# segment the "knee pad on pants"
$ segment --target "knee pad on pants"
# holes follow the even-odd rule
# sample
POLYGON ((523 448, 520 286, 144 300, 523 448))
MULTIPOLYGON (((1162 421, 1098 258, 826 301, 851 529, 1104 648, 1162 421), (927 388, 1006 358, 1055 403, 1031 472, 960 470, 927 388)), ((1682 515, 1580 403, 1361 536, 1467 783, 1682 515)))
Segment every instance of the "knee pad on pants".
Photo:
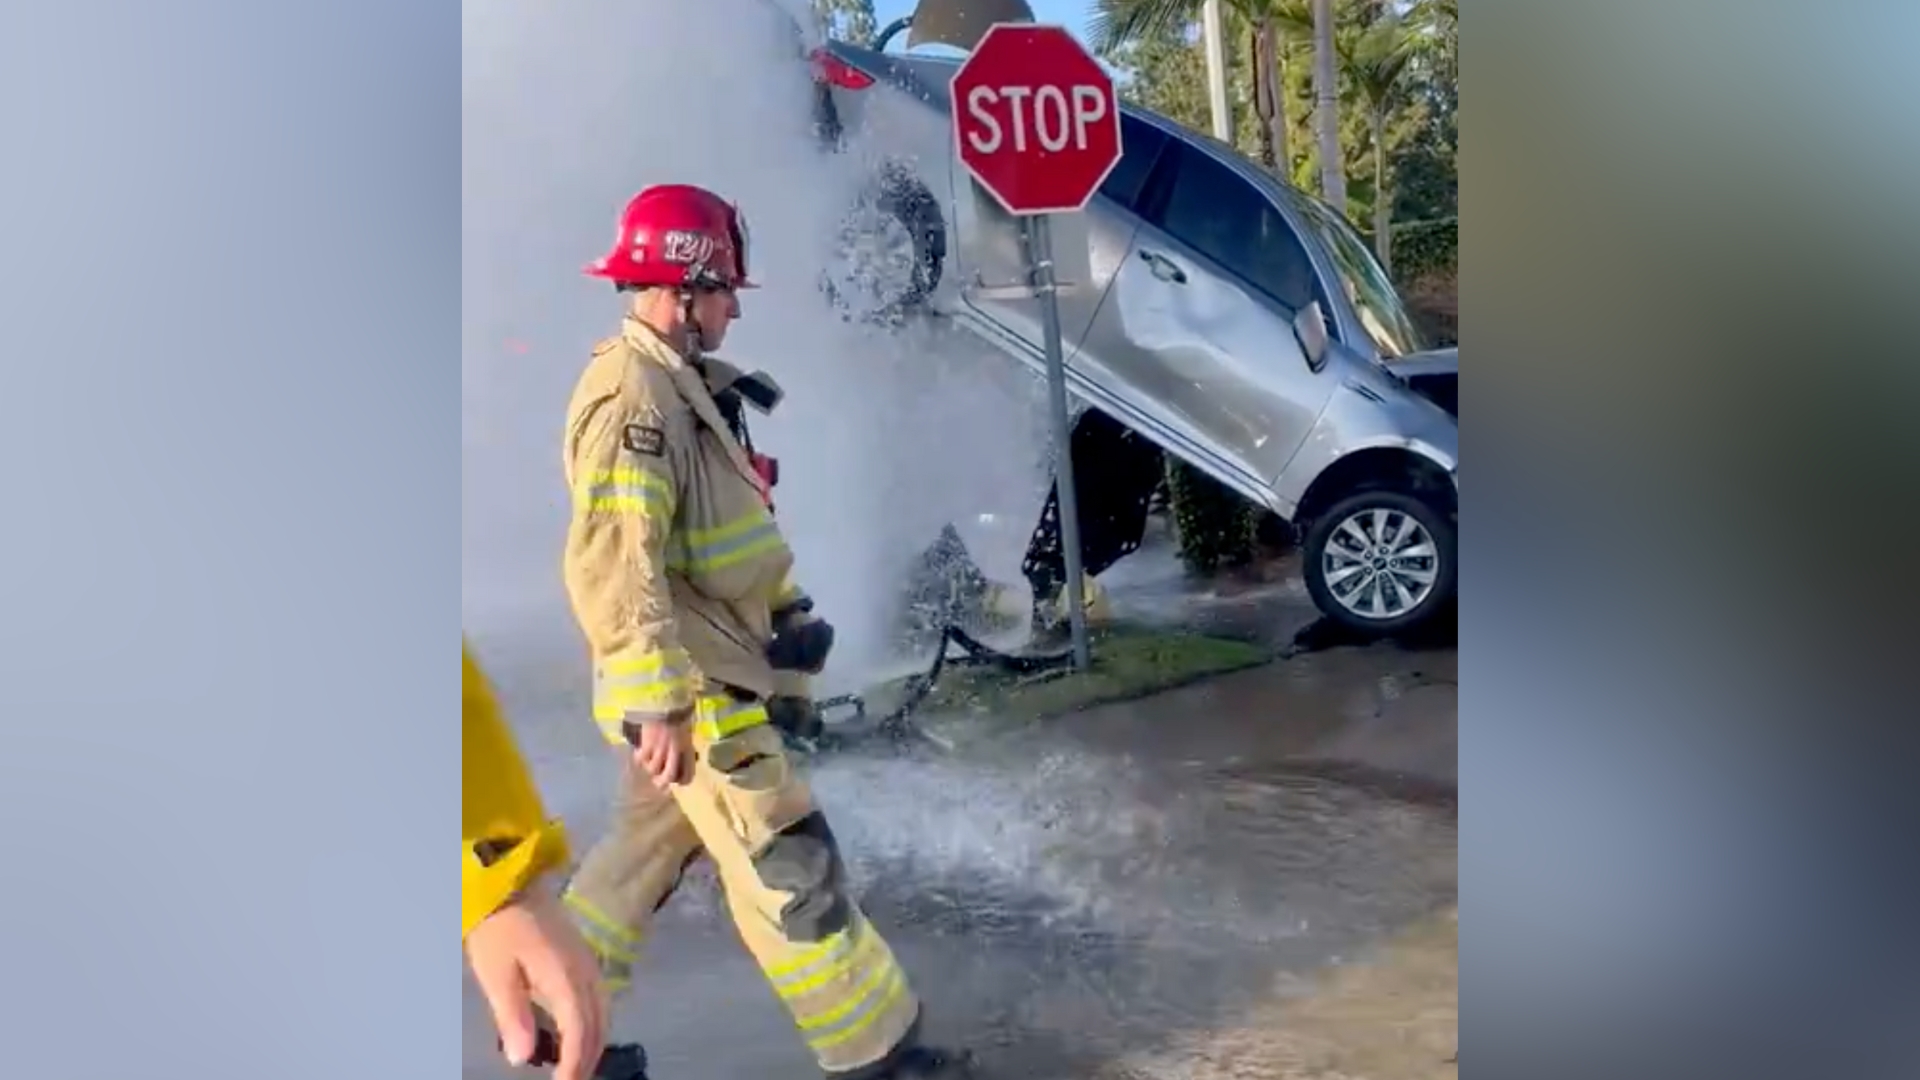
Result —
POLYGON ((816 943, 844 929, 851 923, 851 904, 846 892, 846 873, 832 831, 824 815, 816 810, 777 834, 753 860, 755 871, 765 887, 790 894, 780 913, 782 933, 793 942, 816 943))

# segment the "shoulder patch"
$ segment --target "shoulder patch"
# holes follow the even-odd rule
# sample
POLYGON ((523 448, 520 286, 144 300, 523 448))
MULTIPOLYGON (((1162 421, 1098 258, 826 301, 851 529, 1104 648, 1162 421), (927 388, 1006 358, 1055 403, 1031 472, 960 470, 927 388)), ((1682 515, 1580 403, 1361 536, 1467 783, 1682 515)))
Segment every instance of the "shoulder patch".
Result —
POLYGON ((665 440, 665 432, 660 428, 636 424, 626 424, 622 434, 622 445, 630 452, 658 457, 663 455, 665 440))

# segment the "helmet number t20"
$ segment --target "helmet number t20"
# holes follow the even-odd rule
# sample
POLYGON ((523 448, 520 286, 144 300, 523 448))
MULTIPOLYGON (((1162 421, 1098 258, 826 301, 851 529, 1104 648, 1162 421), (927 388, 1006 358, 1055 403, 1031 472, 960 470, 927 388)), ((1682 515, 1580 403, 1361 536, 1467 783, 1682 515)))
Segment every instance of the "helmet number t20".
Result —
POLYGON ((662 258, 669 262, 696 266, 706 264, 713 254, 714 242, 711 237, 703 233, 685 230, 673 230, 665 233, 662 239, 662 258))

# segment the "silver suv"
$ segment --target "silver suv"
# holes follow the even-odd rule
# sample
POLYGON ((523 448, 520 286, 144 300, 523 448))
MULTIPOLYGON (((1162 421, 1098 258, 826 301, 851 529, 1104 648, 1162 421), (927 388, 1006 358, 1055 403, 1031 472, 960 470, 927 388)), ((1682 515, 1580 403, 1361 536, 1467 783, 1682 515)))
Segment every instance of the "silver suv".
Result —
MULTIPOLYGON (((1061 318, 1070 390, 1092 405, 1076 424, 1073 443, 1086 569, 1095 575, 1138 546, 1164 450, 1294 525, 1301 538, 1305 586, 1324 615, 1364 634, 1402 633, 1446 607, 1455 594, 1458 472, 1457 348, 1430 351, 1379 263, 1343 218, 1216 141, 1130 105, 1121 116, 1124 155, 1084 214, 1056 220, 1061 318)), ((934 316, 953 321, 1035 370, 1044 366, 1038 308, 1024 290, 1024 229, 971 181, 953 150, 948 87, 959 61, 937 56, 892 54, 831 41, 815 52, 815 128, 831 146, 857 142, 883 159, 855 215, 869 251, 906 251, 905 260, 878 258, 857 283, 829 283, 838 301, 870 319, 934 316)), ((1051 495, 1026 559, 1036 597, 1051 596, 1063 577, 1051 495)))

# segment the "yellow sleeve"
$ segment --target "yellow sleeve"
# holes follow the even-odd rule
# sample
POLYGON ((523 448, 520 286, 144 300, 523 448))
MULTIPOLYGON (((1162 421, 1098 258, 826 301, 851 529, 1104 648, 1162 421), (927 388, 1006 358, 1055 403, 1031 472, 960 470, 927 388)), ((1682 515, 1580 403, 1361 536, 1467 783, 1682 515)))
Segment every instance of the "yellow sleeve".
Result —
POLYGON ((678 505, 679 488, 673 463, 680 448, 668 446, 665 425, 655 408, 614 398, 591 408, 578 424, 573 453, 573 505, 566 546, 564 575, 574 611, 597 662, 594 715, 609 740, 622 743, 621 724, 628 717, 661 716, 692 706, 692 663, 680 640, 666 577, 669 541, 678 505))
POLYGON ((542 873, 564 866, 570 856, 563 827, 558 821, 548 819, 540 798, 487 681, 471 653, 463 644, 463 873, 462 877, 463 937, 542 873))

